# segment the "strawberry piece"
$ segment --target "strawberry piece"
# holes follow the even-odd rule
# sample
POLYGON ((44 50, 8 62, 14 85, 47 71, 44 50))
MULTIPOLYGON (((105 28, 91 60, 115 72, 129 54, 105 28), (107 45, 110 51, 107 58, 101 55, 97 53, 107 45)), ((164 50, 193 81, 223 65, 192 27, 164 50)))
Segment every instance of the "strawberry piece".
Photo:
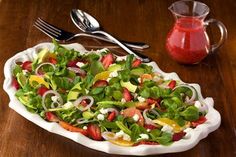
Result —
POLYGON ((23 70, 26 70, 30 72, 32 71, 32 62, 30 61, 26 61, 21 65, 23 70))
POLYGON ((134 68, 139 66, 142 62, 140 59, 135 59, 132 64, 133 69, 134 68))
POLYGON ((53 122, 59 122, 59 118, 51 112, 46 112, 45 115, 45 117, 48 121, 53 122))
POLYGON ((72 60, 67 63, 67 67, 77 67, 77 65, 76 65, 78 61, 76 60, 72 60))
POLYGON ((194 121, 191 122, 191 126, 193 127, 197 127, 198 125, 202 124, 207 121, 206 117, 204 116, 200 116, 198 120, 194 121))
POLYGON ((39 89, 38 87, 37 93, 41 96, 43 96, 45 92, 47 92, 49 89, 43 86, 42 85, 39 89))
POLYGON ((168 85, 169 88, 173 90, 174 89, 176 85, 176 81, 174 80, 172 80, 168 85))
POLYGON ((108 82, 105 80, 99 80, 95 82, 93 86, 94 88, 97 87, 103 87, 108 85, 108 82))
POLYGON ((88 134, 92 139, 100 141, 101 140, 102 140, 101 132, 100 127, 96 124, 89 124, 87 128, 88 134))
POLYGON ((107 53, 109 54, 104 55, 101 60, 102 63, 104 68, 107 69, 109 66, 110 65, 114 62, 114 59, 112 53, 107 53))
POLYGON ((49 62, 53 64, 57 64, 57 62, 56 58, 50 57, 49 60, 49 62))
POLYGON ((154 105, 158 108, 162 108, 160 106, 161 98, 156 99, 150 98, 149 97, 146 101, 149 105, 156 104, 154 105))
POLYGON ((128 117, 132 118, 136 113, 139 117, 138 121, 137 121, 139 125, 143 126, 144 124, 144 119, 142 115, 140 110, 135 108, 136 107, 130 107, 124 110, 123 111, 122 113, 124 117, 128 117))
POLYGON ((88 104, 86 100, 84 100, 86 99, 82 100, 80 104, 84 107, 86 107, 88 104))
POLYGON ((110 121, 110 122, 114 120, 116 116, 116 112, 114 110, 113 112, 109 113, 108 118, 107 117, 108 121, 110 121))
POLYGON ((146 124, 145 123, 144 128, 152 130, 158 128, 155 126, 150 124, 146 124))
POLYGON ((68 123, 63 121, 59 121, 59 125, 65 129, 72 132, 78 132, 86 136, 88 135, 88 131, 84 129, 79 128, 71 125, 71 124, 68 123))
POLYGON ((123 96, 124 98, 127 102, 132 100, 133 98, 130 92, 127 88, 124 87, 123 90, 123 96))
POLYGON ((16 78, 13 78, 12 82, 12 86, 17 90, 21 87, 20 86, 16 78))
POLYGON ((183 138, 186 134, 186 133, 182 131, 178 133, 174 133, 172 137, 172 141, 178 141, 183 138))
POLYGON ((144 145, 158 145, 159 143, 152 141, 141 141, 139 142, 134 144, 133 146, 144 145))

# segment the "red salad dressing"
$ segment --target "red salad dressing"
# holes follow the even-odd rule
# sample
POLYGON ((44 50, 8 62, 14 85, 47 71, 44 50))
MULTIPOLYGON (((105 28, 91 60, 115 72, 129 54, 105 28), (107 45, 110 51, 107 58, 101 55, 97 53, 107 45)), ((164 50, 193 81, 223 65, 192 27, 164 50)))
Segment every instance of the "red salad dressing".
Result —
POLYGON ((209 51, 210 47, 209 39, 205 31, 205 28, 203 24, 203 21, 195 17, 183 17, 178 19, 177 19, 175 24, 173 28, 169 33, 167 37, 166 47, 171 57, 175 60, 180 63, 187 64, 192 64, 200 62, 202 59, 206 57, 209 51))

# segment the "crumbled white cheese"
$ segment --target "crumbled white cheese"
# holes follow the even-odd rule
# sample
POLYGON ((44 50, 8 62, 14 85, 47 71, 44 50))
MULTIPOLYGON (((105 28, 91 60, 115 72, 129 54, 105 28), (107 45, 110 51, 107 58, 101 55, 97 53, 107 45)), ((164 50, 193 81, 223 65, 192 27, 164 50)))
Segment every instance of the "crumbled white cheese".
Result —
POLYGON ((115 134, 115 138, 119 138, 123 137, 123 140, 130 141, 131 141, 131 139, 129 135, 125 133, 121 130, 115 134))
POLYGON ((132 117, 135 122, 137 122, 139 120, 139 116, 140 115, 136 114, 132 117))
POLYGON ((115 134, 115 138, 119 138, 123 136, 125 133, 121 130, 115 134))
POLYGON ((29 70, 22 70, 24 76, 25 75, 26 75, 28 71, 29 70))
POLYGON ((118 75, 117 71, 114 71, 110 73, 109 76, 109 77, 113 78, 111 77, 117 77, 118 75))
POLYGON ((125 103, 126 101, 123 97, 121 100, 122 103, 125 103))
POLYGON ((140 96, 136 98, 140 101, 138 102, 145 102, 145 98, 144 98, 140 96))
POLYGON ((97 117, 97 119, 103 121, 104 119, 104 115, 102 114, 98 114, 97 117))
POLYGON ((134 98, 135 98, 139 95, 136 93, 133 94, 134 98))
POLYGON ((111 79, 109 76, 106 81, 109 82, 111 79))
POLYGON ((146 134, 140 134, 139 137, 141 137, 136 140, 149 139, 149 136, 146 134))
POLYGON ((191 137, 191 136, 190 132, 194 129, 190 128, 188 128, 183 131, 186 133, 184 137, 185 138, 187 139, 191 137))
POLYGON ((124 134, 123 136, 123 140, 130 141, 131 141, 131 137, 127 134, 124 134))
POLYGON ((100 111, 100 113, 104 114, 108 113, 108 109, 101 108, 99 111, 100 111))
POLYGON ((141 78, 138 78, 138 82, 141 83, 141 78))
POLYGON ((69 101, 63 105, 63 108, 68 109, 74 106, 75 105, 71 102, 69 101))
POLYGON ((55 95, 56 96, 52 96, 51 99, 53 102, 58 102, 59 97, 55 95))
POLYGON ((152 130, 148 129, 147 128, 147 132, 150 132, 152 130))
POLYGON ((89 92, 89 90, 85 89, 86 94, 90 93, 89 92))
POLYGON ((87 130, 87 126, 84 126, 83 129, 86 130, 87 130))
POLYGON ((161 130, 161 131, 169 133, 172 133, 173 129, 174 128, 168 125, 164 125, 161 130))
POLYGON ((121 61, 125 59, 121 57, 117 57, 116 60, 117 61, 121 61))
POLYGON ((81 67, 85 65, 83 62, 78 62, 77 61, 76 66, 81 67))

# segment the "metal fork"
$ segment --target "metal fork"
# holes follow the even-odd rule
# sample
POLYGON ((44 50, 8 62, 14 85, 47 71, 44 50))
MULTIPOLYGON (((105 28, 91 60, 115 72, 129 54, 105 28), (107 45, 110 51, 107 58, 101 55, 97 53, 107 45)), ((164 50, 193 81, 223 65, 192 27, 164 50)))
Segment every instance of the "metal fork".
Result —
MULTIPOLYGON (((47 35, 52 38, 55 38, 55 40, 60 41, 68 41, 76 37, 80 37, 81 36, 94 38, 108 42, 112 43, 116 43, 112 40, 110 40, 105 37, 102 36, 89 34, 85 33, 81 33, 75 34, 61 29, 47 22, 40 18, 39 18, 35 21, 34 25, 35 27, 47 35)), ((132 48, 139 49, 143 50, 149 47, 150 46, 144 43, 134 42, 124 42, 126 45, 132 48)))

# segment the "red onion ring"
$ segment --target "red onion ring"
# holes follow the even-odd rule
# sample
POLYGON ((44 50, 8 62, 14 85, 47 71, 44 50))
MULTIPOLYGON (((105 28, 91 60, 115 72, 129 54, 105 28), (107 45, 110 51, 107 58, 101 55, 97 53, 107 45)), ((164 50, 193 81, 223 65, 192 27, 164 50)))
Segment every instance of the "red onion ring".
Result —
POLYGON ((41 67, 45 65, 51 65, 54 69, 55 70, 56 69, 55 65, 49 62, 47 62, 40 64, 35 70, 35 74, 38 75, 40 75, 40 73, 38 72, 41 67))
POLYGON ((146 124, 151 124, 149 125, 158 126, 154 123, 153 123, 151 119, 147 117, 146 113, 148 110, 149 109, 145 109, 143 112, 143 116, 146 124))
POLYGON ((174 90, 180 87, 184 87, 189 88, 192 92, 192 97, 188 100, 186 100, 186 103, 191 103, 191 105, 194 101, 197 95, 195 90, 194 87, 191 86, 186 84, 181 84, 177 86, 172 90, 174 90))
MULTIPOLYGON (((45 111, 49 110, 48 109, 45 104, 45 99, 48 94, 53 94, 58 97, 58 102, 59 100, 58 105, 61 106, 63 105, 63 100, 60 94, 57 92, 53 90, 49 90, 43 94, 42 99, 42 105, 45 111)), ((55 103, 54 101, 51 105, 51 108, 55 108, 54 103, 55 103)))
POLYGON ((79 68, 75 67, 68 67, 67 69, 74 72, 82 75, 86 74, 87 73, 83 70, 79 68))
POLYGON ((89 121, 88 120, 83 118, 80 118, 75 121, 79 124, 81 124, 88 123, 89 121))
POLYGON ((82 96, 80 97, 76 100, 73 102, 74 106, 79 109, 79 110, 84 111, 88 109, 93 105, 94 101, 93 97, 91 96, 82 96), (87 106, 82 109, 81 109, 77 106, 85 99, 89 99, 90 101, 90 102, 87 106))

